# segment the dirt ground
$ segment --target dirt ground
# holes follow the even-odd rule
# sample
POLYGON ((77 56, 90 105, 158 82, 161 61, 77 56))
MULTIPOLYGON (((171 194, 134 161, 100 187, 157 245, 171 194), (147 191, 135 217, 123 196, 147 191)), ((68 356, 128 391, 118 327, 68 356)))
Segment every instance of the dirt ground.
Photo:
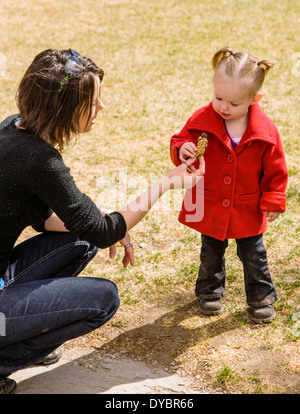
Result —
MULTIPOLYGON (((120 363, 123 370, 131 369, 131 362, 142 363, 134 368, 142 372, 134 374, 134 381, 142 376, 145 380, 153 372, 162 372, 177 376, 177 386, 166 390, 162 385, 151 387, 151 392, 158 393, 195 392, 200 393, 219 394, 300 394, 300 359, 299 334, 294 341, 285 343, 283 336, 275 321, 270 324, 253 324, 250 320, 247 307, 241 308, 234 312, 230 309, 230 303, 224 300, 224 312, 217 316, 202 316, 198 310, 198 302, 192 291, 184 291, 180 297, 171 292, 154 306, 140 307, 140 312, 134 307, 130 308, 122 303, 116 315, 103 327, 85 336, 69 341, 63 345, 64 355, 63 364, 75 366, 97 373, 103 372, 103 366, 111 359, 120 363), (228 368, 227 376, 218 378, 218 372, 228 368), (178 377, 182 378, 182 386, 178 387, 178 377)), ((131 392, 128 378, 123 385, 122 392, 131 392)), ((25 232, 21 238, 27 238, 30 233, 25 232)), ((148 388, 142 388, 141 394, 148 388)), ((299 327, 299 319, 295 323, 299 327)), ((95 259, 101 262, 101 258, 95 259)))
MULTIPOLYGON (((97 371, 100 363, 104 356, 111 355, 115 358, 129 358, 136 361, 141 361, 150 367, 163 370, 172 374, 176 374, 191 381, 194 391, 201 393, 243 393, 300 394, 300 374, 289 367, 288 358, 294 358, 285 354, 283 349, 279 352, 266 345, 258 344, 242 350, 239 343, 247 340, 248 333, 242 334, 240 329, 235 328, 232 315, 226 315, 217 317, 203 317, 197 314, 197 318, 205 318, 207 322, 202 329, 187 329, 180 323, 186 318, 197 313, 197 301, 194 300, 171 312, 163 308, 155 308, 145 315, 139 326, 128 327, 122 330, 113 326, 113 322, 102 328, 97 337, 93 334, 69 342, 65 346, 67 350, 83 347, 93 352, 83 358, 79 358, 77 363, 82 367, 97 371), (227 360, 234 369, 237 378, 228 378, 224 381, 216 381, 214 367, 220 364, 220 354, 223 350, 227 360), (207 337, 208 329, 211 333, 211 325, 214 325, 215 336, 207 337), (231 345, 232 359, 228 357, 228 349, 231 345), (202 353, 200 347, 204 348, 202 353)), ((257 324, 251 329, 262 329, 257 324)), ((296 351, 293 357, 297 357, 296 351)))

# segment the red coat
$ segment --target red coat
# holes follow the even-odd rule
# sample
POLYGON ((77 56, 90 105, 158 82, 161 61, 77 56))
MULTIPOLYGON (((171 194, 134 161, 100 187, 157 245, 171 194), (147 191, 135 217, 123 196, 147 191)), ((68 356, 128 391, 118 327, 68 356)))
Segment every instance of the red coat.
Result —
POLYGON ((178 149, 187 141, 197 143, 197 139, 204 130, 207 134, 208 144, 205 153, 205 174, 195 187, 186 191, 179 217, 180 222, 206 235, 222 240, 229 238, 243 238, 257 235, 267 231, 267 219, 264 211, 285 211, 286 201, 285 193, 287 184, 288 174, 280 136, 274 124, 261 109, 259 104, 252 105, 249 110, 248 126, 238 146, 233 150, 222 119, 214 110, 211 103, 193 113, 179 134, 175 134, 171 139, 170 147, 171 159, 176 166, 181 163, 178 157, 178 149))

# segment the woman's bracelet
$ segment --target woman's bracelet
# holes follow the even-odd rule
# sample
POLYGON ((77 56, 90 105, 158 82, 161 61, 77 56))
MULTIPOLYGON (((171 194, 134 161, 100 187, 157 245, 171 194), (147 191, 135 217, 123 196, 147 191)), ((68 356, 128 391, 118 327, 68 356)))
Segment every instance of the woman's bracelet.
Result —
POLYGON ((131 243, 128 243, 125 247, 124 245, 124 249, 127 249, 129 247, 133 247, 131 243))

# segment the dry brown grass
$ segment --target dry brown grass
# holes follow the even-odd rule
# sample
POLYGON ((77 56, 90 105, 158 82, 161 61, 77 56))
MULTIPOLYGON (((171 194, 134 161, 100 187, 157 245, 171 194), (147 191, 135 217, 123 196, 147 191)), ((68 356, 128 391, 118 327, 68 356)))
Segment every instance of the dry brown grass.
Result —
MULTIPOLYGON (((299 90, 300 72, 296 53, 300 52, 298 39, 299 9, 295 1, 221 1, 201 2, 194 0, 139 1, 111 0, 96 1, 21 0, 17 3, 6 0, 0 3, 0 19, 1 51, 6 57, 6 73, 0 80, 0 107, 2 119, 15 111, 14 94, 21 76, 35 55, 45 48, 72 48, 94 59, 106 72, 101 93, 105 108, 94 130, 80 139, 76 146, 67 150, 64 156, 80 188, 100 202, 109 180, 117 187, 125 172, 130 184, 127 195, 131 199, 141 188, 138 184, 147 183, 172 167, 168 149, 170 136, 180 129, 195 109, 207 103, 211 96, 211 57, 218 48, 229 45, 235 49, 246 50, 261 59, 273 59, 276 63, 266 82, 263 108, 276 123, 282 135, 290 173, 287 212, 271 225, 265 237, 273 276, 280 299, 276 304, 277 319, 268 326, 255 326, 250 322, 246 307, 241 265, 235 255, 235 241, 230 243, 227 253, 227 290, 224 315, 203 318, 198 313, 193 290, 199 262, 199 235, 177 223, 177 213, 182 194, 176 194, 172 211, 164 211, 161 205, 149 214, 131 233, 136 250, 136 267, 124 270, 121 266, 122 249, 118 250, 117 260, 109 260, 107 251, 100 252, 84 274, 109 278, 118 284, 122 305, 113 320, 101 330, 68 344, 73 347, 79 344, 107 350, 126 349, 131 356, 193 377, 197 388, 211 383, 215 390, 222 392, 263 393, 299 393, 299 216, 299 90)), ((30 236, 32 232, 29 228, 20 239, 30 236)))

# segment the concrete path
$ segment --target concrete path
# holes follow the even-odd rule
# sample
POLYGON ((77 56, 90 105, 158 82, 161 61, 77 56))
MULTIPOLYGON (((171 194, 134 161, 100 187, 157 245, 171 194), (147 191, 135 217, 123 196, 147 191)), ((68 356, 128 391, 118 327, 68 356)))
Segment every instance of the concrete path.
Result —
MULTIPOLYGON (((59 362, 48 367, 36 366, 24 369, 17 372, 9 377, 17 381, 18 385, 16 394, 199 394, 199 390, 196 392, 190 379, 180 377, 178 374, 170 373, 160 368, 149 367, 142 362, 132 360, 124 356, 109 355, 103 356, 96 355, 97 350, 90 351, 82 350, 73 351, 69 350, 63 352, 63 355, 59 362), (93 366, 89 365, 89 361, 93 361, 93 366)), ((204 389, 202 393, 208 393, 204 389)))

